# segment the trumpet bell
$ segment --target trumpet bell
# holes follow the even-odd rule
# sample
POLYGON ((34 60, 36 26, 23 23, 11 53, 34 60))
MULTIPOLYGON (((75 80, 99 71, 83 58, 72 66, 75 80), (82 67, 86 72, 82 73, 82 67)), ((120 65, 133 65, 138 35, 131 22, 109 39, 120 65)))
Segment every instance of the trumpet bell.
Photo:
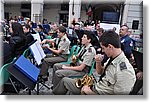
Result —
POLYGON ((82 81, 79 79, 78 79, 75 84, 77 88, 81 88, 82 86, 82 81))

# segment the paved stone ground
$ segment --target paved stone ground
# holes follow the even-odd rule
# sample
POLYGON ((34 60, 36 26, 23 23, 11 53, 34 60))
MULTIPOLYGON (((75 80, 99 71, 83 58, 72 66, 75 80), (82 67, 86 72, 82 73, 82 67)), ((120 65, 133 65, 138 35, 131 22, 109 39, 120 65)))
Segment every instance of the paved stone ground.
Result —
MULTIPOLYGON (((50 89, 51 90, 47 89, 44 85, 43 87, 40 83, 40 88, 39 95, 52 95, 52 90, 50 89)), ((52 85, 52 69, 49 69, 49 78, 47 82, 45 84, 49 87, 53 86, 52 85)), ((22 90, 19 92, 19 95, 28 95, 29 93, 30 92, 26 89, 22 90)), ((94 68, 93 74, 96 80, 98 80, 99 76, 96 72, 96 71, 94 68)), ((31 95, 36 95, 37 94, 36 90, 35 92, 37 86, 35 86, 35 90, 34 89, 31 93, 31 95)))

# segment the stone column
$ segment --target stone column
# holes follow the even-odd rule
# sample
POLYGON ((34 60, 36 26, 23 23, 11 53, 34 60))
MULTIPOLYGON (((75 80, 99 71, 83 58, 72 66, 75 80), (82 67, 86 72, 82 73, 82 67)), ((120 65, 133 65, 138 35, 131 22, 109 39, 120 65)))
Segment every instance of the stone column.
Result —
POLYGON ((128 23, 127 22, 128 14, 130 3, 130 1, 126 0, 124 4, 124 8, 123 15, 122 24, 128 23))
POLYGON ((31 0, 31 19, 32 21, 37 23, 41 22, 42 24, 43 16, 43 9, 44 1, 42 0, 31 0))
POLYGON ((0 7, 0 16, 1 14, 0 19, 1 20, 5 19, 4 18, 4 0, 0 0, 0 4, 1 2, 0 7))
POLYGON ((71 26, 71 24, 73 20, 74 18, 77 22, 79 17, 80 19, 81 5, 81 0, 70 0, 69 5, 69 15, 68 26, 71 26))

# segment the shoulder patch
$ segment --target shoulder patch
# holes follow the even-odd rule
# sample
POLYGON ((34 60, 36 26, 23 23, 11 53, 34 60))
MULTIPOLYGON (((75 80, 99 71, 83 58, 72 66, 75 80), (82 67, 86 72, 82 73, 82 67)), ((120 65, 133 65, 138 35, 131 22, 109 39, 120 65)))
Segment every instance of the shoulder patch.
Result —
POLYGON ((127 67, 125 63, 126 62, 122 62, 118 65, 120 65, 120 70, 128 69, 127 68, 127 67))
POLYGON ((92 52, 92 48, 90 46, 88 49, 88 52, 92 52))

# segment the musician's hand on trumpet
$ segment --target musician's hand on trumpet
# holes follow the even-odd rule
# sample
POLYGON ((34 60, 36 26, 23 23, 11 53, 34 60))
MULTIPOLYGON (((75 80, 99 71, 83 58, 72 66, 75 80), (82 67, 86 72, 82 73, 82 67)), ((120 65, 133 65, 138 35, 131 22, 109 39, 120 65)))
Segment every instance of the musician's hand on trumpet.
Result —
POLYGON ((82 87, 81 92, 82 95, 95 95, 96 93, 91 90, 90 86, 86 85, 82 87))
POLYGON ((77 58, 77 56, 73 54, 71 58, 72 63, 71 61, 70 66, 74 66, 72 67, 76 66, 77 58))
POLYGON ((72 55, 72 58, 71 58, 74 63, 77 59, 78 58, 74 55, 72 55))

